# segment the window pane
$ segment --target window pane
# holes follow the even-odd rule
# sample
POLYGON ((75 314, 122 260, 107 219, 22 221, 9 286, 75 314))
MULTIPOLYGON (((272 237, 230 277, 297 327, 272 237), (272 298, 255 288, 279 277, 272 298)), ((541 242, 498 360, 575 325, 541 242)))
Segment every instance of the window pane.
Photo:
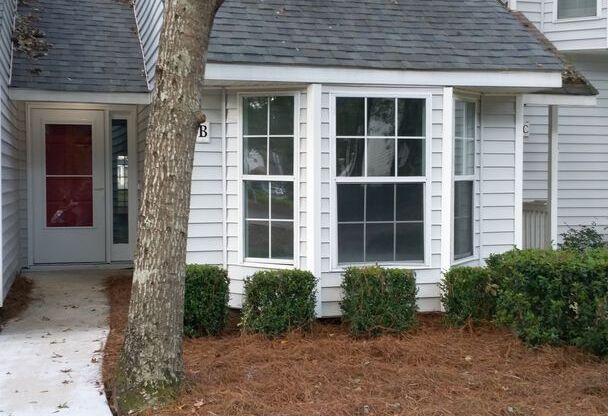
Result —
POLYGON ((455 111, 454 117, 455 117, 454 121, 455 125, 455 138, 463 138, 465 135, 465 103, 462 101, 456 101, 455 106, 454 113, 455 111))
POLYGON ((92 175, 92 125, 67 125, 49 124, 45 126, 45 137, 46 175, 92 175))
POLYGON ((456 259, 467 257, 473 254, 473 181, 457 181, 455 183, 454 222, 454 255, 456 259))
POLYGON ((46 177, 46 193, 47 227, 89 227, 93 226, 93 189, 91 177, 46 177))
POLYGON ((243 99, 243 135, 268 135, 268 97, 247 97, 243 99))
POLYGON ((368 136, 395 136, 395 100, 386 98, 368 98, 368 136))
POLYGON ((398 223, 396 226, 396 261, 424 261, 424 227, 422 223, 398 223))
POLYGON ((396 221, 423 221, 424 219, 423 209, 424 205, 424 184, 397 184, 396 197, 396 221))
POLYGON ((268 182, 247 181, 245 182, 246 202, 246 218, 267 219, 269 215, 269 197, 268 182))
POLYGON ((364 262, 364 224, 342 224, 338 226, 338 259, 339 263, 345 263, 364 262))
POLYGON ((279 96, 270 98, 270 135, 294 135, 294 96, 279 96))
POLYGON ((393 250, 394 246, 394 224, 367 224, 366 225, 366 262, 383 261, 394 261, 394 256, 393 250))
POLYGON ((342 184, 338 186, 338 222, 347 222, 364 221, 364 194, 365 186, 361 184, 342 184))
POLYGON ((269 258, 269 223, 265 221, 246 221, 246 257, 261 258, 269 258))
POLYGON ((365 98, 351 98, 341 97, 336 99, 336 132, 337 136, 364 136, 365 109, 365 98))
POLYGON ((425 140, 419 139, 400 139, 398 142, 398 176, 424 176, 425 158, 425 140))
POLYGON ((112 120, 112 205, 113 227, 113 244, 129 244, 129 189, 128 184, 129 180, 128 171, 128 149, 127 120, 112 120))
POLYGON ((276 219, 294 219, 293 190, 293 182, 272 182, 271 186, 272 188, 272 199, 271 203, 272 209, 271 218, 276 219))
POLYGON ((466 138, 475 138, 476 134, 475 133, 475 123, 476 119, 475 110, 475 104, 471 102, 466 102, 466 138))
POLYGON ((270 138, 270 158, 269 162, 270 166, 270 175, 293 175, 294 152, 293 147, 294 140, 290 137, 270 138))
POLYGON ((366 221, 394 221, 395 214, 394 211, 394 197, 395 185, 391 184, 368 184, 367 187, 367 198, 366 196, 367 216, 366 221))
POLYGON ((367 156, 367 172, 368 176, 395 176, 395 139, 368 139, 367 156))
POLYGON ((426 114, 425 110, 426 104, 424 99, 398 99, 398 136, 412 136, 416 137, 425 136, 425 124, 426 114))
POLYGON ((475 141, 468 138, 465 142, 465 175, 474 175, 475 171, 475 141))
POLYGON ((244 138, 244 147, 243 152, 244 164, 243 168, 244 170, 244 174, 259 175, 267 175, 267 170, 266 166, 267 158, 267 138, 244 138))
POLYGON ((294 238, 293 223, 291 222, 272 222, 271 231, 271 239, 272 249, 271 258, 276 259, 293 259, 294 238))
POLYGON ((597 0, 558 0, 558 18, 560 19, 573 18, 586 17, 597 16, 597 0))
POLYGON ((336 172, 337 176, 363 176, 364 156, 364 150, 365 144, 364 139, 337 139, 336 146, 336 172))
POLYGON ((464 175, 465 169, 464 170, 465 146, 465 139, 461 138, 455 138, 455 150, 454 161, 455 165, 454 167, 455 171, 455 175, 464 175))

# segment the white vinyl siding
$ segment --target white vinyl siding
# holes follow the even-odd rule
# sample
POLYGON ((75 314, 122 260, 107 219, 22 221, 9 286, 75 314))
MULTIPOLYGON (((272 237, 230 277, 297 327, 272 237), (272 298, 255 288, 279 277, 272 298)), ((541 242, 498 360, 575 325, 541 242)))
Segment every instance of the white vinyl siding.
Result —
POLYGON ((599 15, 595 16, 569 19, 557 19, 557 13, 558 7, 557 0, 518 0, 517 6, 547 37, 559 50, 570 51, 608 48, 608 0, 597 0, 599 5, 599 15))
POLYGON ((0 306, 21 266, 25 263, 27 255, 27 227, 26 175, 25 114, 24 105, 8 99, 8 86, 10 78, 12 51, 12 44, 11 37, 17 1, 10 0, 2 3, 0 27, 0 94, 1 104, 0 108, 2 115, 0 120, 1 152, 1 172, 2 182, 1 186, 2 238, 2 284, 0 288, 0 306))
POLYGON ((515 97, 503 96, 482 97, 481 106, 482 127, 480 188, 481 238, 481 258, 485 261, 491 254, 507 251, 513 248, 515 241, 515 126, 516 106, 515 97))
POLYGON ((154 82, 156 61, 158 56, 158 50, 160 34, 163 18, 164 4, 162 0, 135 0, 134 10, 140 38, 148 84, 152 88, 154 82))
MULTIPOLYGON (((603 57, 587 58, 571 56, 575 65, 600 92, 597 107, 569 107, 563 106, 559 108, 559 121, 558 206, 558 234, 563 233, 570 227, 597 223, 604 234, 608 235, 604 227, 608 226, 608 63, 603 57)), ((526 118, 531 124, 531 135, 525 142, 524 187, 524 200, 547 200, 547 106, 526 106, 526 118)))

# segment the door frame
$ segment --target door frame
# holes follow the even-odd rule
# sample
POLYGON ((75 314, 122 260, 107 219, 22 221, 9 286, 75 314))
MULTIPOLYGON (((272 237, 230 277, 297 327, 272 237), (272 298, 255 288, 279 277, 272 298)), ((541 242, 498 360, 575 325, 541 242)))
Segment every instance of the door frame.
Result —
POLYGON ((138 166, 137 107, 133 105, 107 105, 76 103, 27 102, 26 107, 25 133, 26 139, 26 170, 27 192, 27 266, 34 266, 34 208, 33 183, 34 179, 33 170, 33 162, 32 111, 57 110, 83 110, 102 111, 104 123, 104 147, 105 186, 106 192, 105 197, 106 237, 105 264, 116 262, 132 262, 123 258, 116 259, 118 254, 113 247, 112 235, 113 231, 112 200, 111 145, 111 119, 126 119, 128 123, 129 186, 129 245, 132 253, 137 239, 137 221, 139 185, 138 178, 138 166))

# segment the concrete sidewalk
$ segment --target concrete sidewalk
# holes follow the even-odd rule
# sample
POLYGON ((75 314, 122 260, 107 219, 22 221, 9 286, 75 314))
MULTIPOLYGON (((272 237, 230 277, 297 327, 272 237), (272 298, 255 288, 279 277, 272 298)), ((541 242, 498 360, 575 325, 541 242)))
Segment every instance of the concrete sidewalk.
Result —
POLYGON ((104 277, 123 273, 118 271, 106 271, 89 270, 85 271, 40 272, 25 275, 34 280, 33 301, 27 310, 18 318, 8 323, 0 335, 0 416, 78 415, 83 416, 111 416, 101 382, 101 372, 102 348, 108 333, 107 320, 109 308, 103 289, 104 277))

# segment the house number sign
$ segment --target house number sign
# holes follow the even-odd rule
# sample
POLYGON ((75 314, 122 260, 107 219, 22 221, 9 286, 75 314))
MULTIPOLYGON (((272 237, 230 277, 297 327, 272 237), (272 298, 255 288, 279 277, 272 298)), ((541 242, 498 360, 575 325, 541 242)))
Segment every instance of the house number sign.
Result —
POLYGON ((209 121, 205 121, 204 123, 199 124, 198 129, 197 127, 196 143, 202 144, 209 143, 210 143, 210 125, 209 121))

